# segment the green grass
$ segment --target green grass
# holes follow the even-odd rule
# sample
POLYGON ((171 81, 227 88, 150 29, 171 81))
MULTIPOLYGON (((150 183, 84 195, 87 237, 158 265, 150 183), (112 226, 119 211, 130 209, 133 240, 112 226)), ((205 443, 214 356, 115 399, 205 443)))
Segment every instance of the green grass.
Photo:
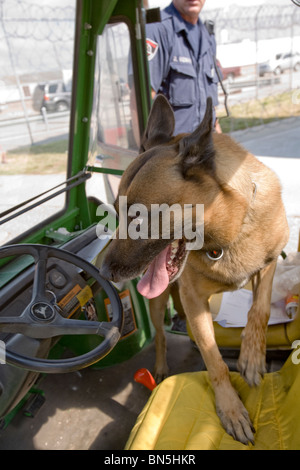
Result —
POLYGON ((38 144, 27 147, 21 147, 8 151, 6 155, 6 163, 2 163, 0 166, 0 174, 4 175, 21 174, 50 174, 65 173, 67 166, 67 155, 68 143, 67 139, 44 144, 38 144))
POLYGON ((292 102, 292 96, 293 92, 287 92, 278 95, 266 97, 260 100, 251 100, 251 101, 230 106, 230 117, 224 117, 224 113, 219 115, 220 124, 224 133, 240 130, 288 118, 292 116, 300 116, 300 104, 296 104, 292 102))

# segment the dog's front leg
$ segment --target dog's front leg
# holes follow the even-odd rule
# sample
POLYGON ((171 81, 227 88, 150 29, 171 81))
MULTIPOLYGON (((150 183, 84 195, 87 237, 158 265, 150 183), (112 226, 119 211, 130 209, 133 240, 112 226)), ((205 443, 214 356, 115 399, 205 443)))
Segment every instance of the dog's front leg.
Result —
POLYGON ((248 321, 242 335, 243 336, 238 364, 239 371, 246 381, 251 386, 260 384, 260 379, 266 371, 266 337, 268 322, 270 314, 270 310, 272 287, 273 278, 276 266, 276 259, 253 277, 252 281, 253 299, 253 303, 248 315, 248 321))
POLYGON ((249 441, 253 443, 254 439, 253 434, 254 430, 247 411, 230 381, 229 371, 227 366, 223 360, 218 348, 215 340, 213 324, 207 297, 203 297, 195 295, 195 290, 190 286, 181 286, 180 292, 182 301, 190 327, 207 368, 210 380, 214 390, 216 405, 216 410, 224 428, 233 438, 247 445, 249 441))
POLYGON ((155 340, 156 358, 154 370, 153 374, 155 379, 158 384, 168 376, 168 368, 166 356, 166 339, 164 327, 164 322, 165 312, 170 293, 170 289, 169 287, 158 297, 154 298, 149 301, 149 306, 152 323, 156 331, 155 340))

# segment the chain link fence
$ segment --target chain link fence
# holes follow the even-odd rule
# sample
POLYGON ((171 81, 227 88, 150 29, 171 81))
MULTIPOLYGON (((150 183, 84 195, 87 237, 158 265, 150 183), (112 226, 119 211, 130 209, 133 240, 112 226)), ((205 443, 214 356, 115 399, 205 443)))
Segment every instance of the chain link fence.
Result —
MULTIPOLYGON (((222 128, 229 132, 242 129, 246 130, 258 125, 300 115, 300 9, 290 2, 283 1, 281 5, 262 5, 250 7, 238 7, 234 5, 228 5, 222 9, 206 11, 203 15, 204 20, 212 20, 215 25, 215 33, 218 46, 218 58, 223 72, 225 87, 228 93, 228 101, 231 117, 222 120, 222 128)), ((225 111, 222 106, 223 101, 221 92, 219 116, 225 116, 225 111)))

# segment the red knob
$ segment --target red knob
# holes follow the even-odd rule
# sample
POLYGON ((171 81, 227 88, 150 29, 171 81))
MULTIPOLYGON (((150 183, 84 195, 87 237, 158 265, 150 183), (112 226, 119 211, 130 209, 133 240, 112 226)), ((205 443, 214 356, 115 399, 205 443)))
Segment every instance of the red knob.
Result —
POLYGON ((142 384, 150 390, 152 391, 157 385, 151 373, 146 368, 142 368, 138 370, 137 370, 135 374, 134 375, 134 380, 137 382, 142 384))

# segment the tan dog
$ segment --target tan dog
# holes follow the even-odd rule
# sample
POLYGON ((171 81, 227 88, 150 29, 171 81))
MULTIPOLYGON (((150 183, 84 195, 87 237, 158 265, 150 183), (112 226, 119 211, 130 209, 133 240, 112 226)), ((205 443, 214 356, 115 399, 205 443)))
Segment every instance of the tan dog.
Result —
MULTIPOLYGON (((212 129, 212 102, 208 99, 205 117, 199 127, 191 134, 172 137, 174 126, 173 112, 165 98, 160 94, 153 104, 141 148, 142 153, 125 171, 120 184, 116 207, 119 212, 120 196, 127 196, 128 207, 138 203, 150 209, 153 204, 192 204, 194 210, 197 204, 204 204, 204 243, 201 249, 186 250, 189 241, 185 237, 174 241, 174 230, 168 239, 122 238, 119 233, 109 246, 101 271, 103 277, 116 281, 135 278, 147 269, 137 288, 142 294, 152 299, 152 309, 157 304, 157 315, 152 313, 153 322, 158 331, 156 342, 157 348, 156 373, 163 377, 167 372, 162 315, 164 303, 168 295, 167 284, 179 278, 180 298, 196 342, 204 359, 215 394, 216 410, 226 431, 242 443, 253 442, 253 428, 246 409, 231 384, 228 369, 221 356, 215 341, 213 325, 208 302, 209 297, 214 293, 241 288, 251 279, 253 286, 253 304, 248 315, 248 323, 244 330, 239 360, 239 370, 250 385, 256 385, 265 371, 266 330, 270 313, 270 300, 273 276, 277 259, 288 240, 288 227, 282 202, 280 184, 274 173, 226 135, 214 133, 212 129)), ((150 222, 130 213, 125 223, 128 230, 131 223, 140 227, 150 222)))

